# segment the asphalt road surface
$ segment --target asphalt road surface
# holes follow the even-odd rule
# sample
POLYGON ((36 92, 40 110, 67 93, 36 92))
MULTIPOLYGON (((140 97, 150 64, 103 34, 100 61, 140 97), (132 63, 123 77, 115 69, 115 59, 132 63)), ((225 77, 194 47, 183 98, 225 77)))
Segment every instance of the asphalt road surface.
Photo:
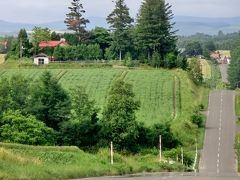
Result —
POLYGON ((222 81, 226 83, 229 81, 227 80, 228 78, 227 72, 228 66, 227 64, 220 64, 219 66, 222 78, 222 81))
MULTIPOLYGON (((236 119, 235 114, 234 99, 235 95, 234 91, 228 91, 225 90, 221 91, 212 91, 209 96, 209 103, 208 116, 206 126, 204 145, 201 155, 199 166, 199 172, 195 174, 193 173, 174 173, 164 174, 160 173, 152 174, 142 174, 138 176, 108 177, 86 178, 88 180, 240 180, 237 174, 237 164, 234 150, 235 124, 236 119)), ((221 72, 223 81, 227 83, 227 65, 220 65, 221 72)))
POLYGON ((200 174, 204 175, 215 176, 219 176, 228 177, 237 176, 236 171, 237 167, 234 149, 235 125, 235 121, 236 119, 234 109, 234 99, 235 95, 234 91, 214 91, 210 93, 209 102, 208 119, 206 127, 204 146, 201 157, 199 171, 200 169, 200 174))

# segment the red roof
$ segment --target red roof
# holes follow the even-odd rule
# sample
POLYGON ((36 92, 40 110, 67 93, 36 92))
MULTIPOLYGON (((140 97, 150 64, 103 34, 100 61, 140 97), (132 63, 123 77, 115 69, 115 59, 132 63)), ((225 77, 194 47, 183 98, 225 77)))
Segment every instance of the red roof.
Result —
POLYGON ((48 42, 44 41, 40 42, 39 45, 40 48, 49 47, 55 47, 61 44, 67 45, 67 44, 64 39, 62 39, 58 41, 46 41, 48 42))
POLYGON ((221 57, 219 53, 212 53, 211 56, 211 58, 216 59, 220 59, 221 57))

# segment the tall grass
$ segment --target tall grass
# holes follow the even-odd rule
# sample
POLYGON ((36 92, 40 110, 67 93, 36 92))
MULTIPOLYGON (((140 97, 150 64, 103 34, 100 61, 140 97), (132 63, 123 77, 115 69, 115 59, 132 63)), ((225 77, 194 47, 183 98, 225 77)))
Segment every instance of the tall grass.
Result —
POLYGON ((8 144, 1 143, 0 154, 0 179, 64 179, 108 175, 120 175, 141 172, 177 171, 183 171, 185 167, 177 163, 171 165, 167 163, 158 163, 158 156, 153 154, 143 155, 135 155, 123 156, 117 153, 114 156, 114 165, 110 164, 109 149, 102 149, 95 155, 83 152, 75 147, 45 147, 31 146, 8 144))

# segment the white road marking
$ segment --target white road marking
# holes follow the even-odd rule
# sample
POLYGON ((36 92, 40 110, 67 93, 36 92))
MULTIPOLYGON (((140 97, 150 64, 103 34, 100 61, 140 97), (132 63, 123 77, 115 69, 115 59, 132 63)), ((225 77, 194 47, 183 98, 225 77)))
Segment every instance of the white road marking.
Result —
POLYGON ((220 157, 221 143, 221 137, 222 123, 222 119, 223 105, 223 94, 221 91, 221 101, 220 110, 219 125, 219 137, 218 141, 219 139, 218 145, 217 160, 217 174, 221 173, 220 172, 219 165, 220 167, 220 157))

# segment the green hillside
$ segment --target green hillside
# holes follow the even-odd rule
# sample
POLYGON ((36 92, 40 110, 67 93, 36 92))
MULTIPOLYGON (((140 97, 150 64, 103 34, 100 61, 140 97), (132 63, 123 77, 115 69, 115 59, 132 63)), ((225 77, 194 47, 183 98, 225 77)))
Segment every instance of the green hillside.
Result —
MULTIPOLYGON (((107 95, 113 81, 119 78, 124 78, 124 80, 132 84, 136 97, 141 103, 141 107, 137 114, 137 119, 144 122, 148 125, 162 121, 165 121, 182 118, 188 118, 193 110, 194 107, 202 103, 206 92, 203 88, 196 88, 188 78, 187 73, 181 70, 176 70, 152 69, 148 70, 140 69, 132 70, 108 68, 85 68, 80 69, 49 69, 59 81, 65 89, 70 89, 80 85, 85 87, 91 98, 95 100, 98 106, 102 109, 106 101, 107 95)), ((0 69, 0 77, 8 77, 14 74, 21 74, 27 77, 33 78, 37 78, 46 70, 33 68, 35 69, 0 69)))
POLYGON ((86 153, 76 147, 43 146, 34 146, 15 144, 10 144, 0 143, 0 179, 71 179, 85 177, 101 176, 106 175, 119 175, 142 172, 178 171, 182 171, 185 167, 178 163, 171 165, 167 163, 159 163, 159 159, 158 155, 138 155, 125 156, 115 153, 114 158, 114 164, 110 165, 109 149, 101 149, 95 154, 86 153))

